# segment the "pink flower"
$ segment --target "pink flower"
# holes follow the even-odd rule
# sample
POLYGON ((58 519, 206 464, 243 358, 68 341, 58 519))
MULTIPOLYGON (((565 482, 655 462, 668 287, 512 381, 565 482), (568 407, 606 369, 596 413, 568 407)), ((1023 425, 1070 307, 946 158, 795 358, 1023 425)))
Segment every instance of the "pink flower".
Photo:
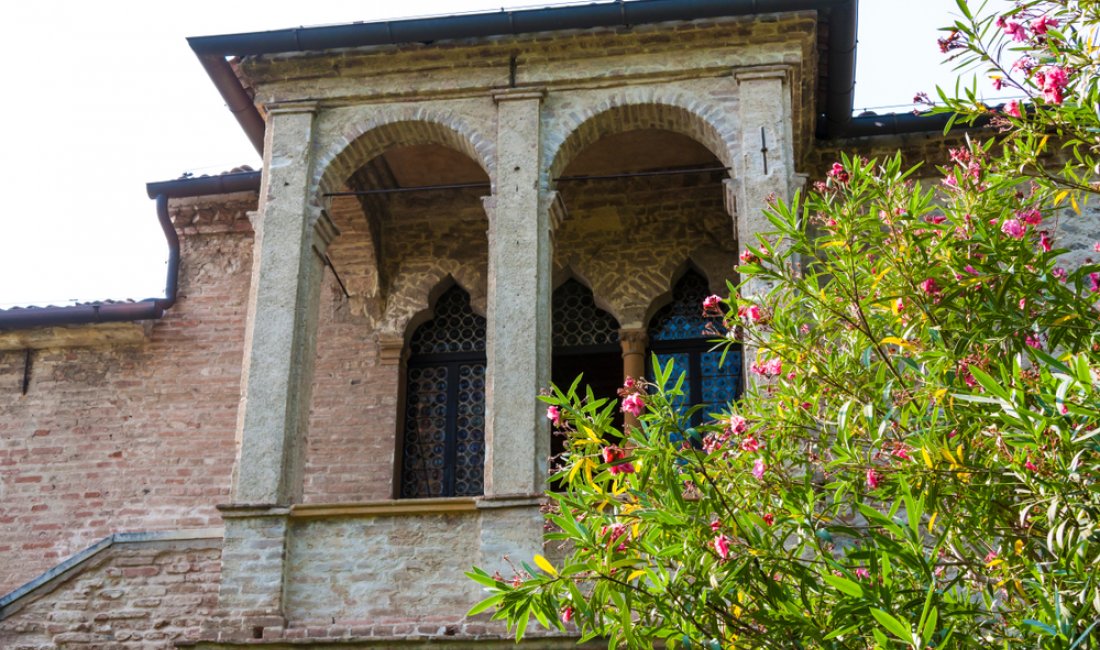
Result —
POLYGON ((991 563, 997 558, 998 554, 996 550, 992 550, 984 557, 984 561, 987 565, 991 563))
POLYGON ((771 513, 767 513, 763 515, 764 522, 769 526, 773 525, 774 521, 774 515, 771 513))
POLYGON ((1041 249, 1045 252, 1050 252, 1052 249, 1052 243, 1047 231, 1040 231, 1040 238, 1039 245, 1041 249))
POLYGON ((920 289, 926 294, 930 296, 935 296, 939 294, 941 290, 936 282, 934 278, 927 278, 919 284, 920 289))
POLYGON ((1026 234, 1026 228, 1023 223, 1016 219, 1006 219, 1001 227, 1001 231, 1005 234, 1015 239, 1020 239, 1026 234))
POLYGON ((881 477, 875 469, 872 468, 867 470, 866 475, 866 484, 869 489, 875 489, 879 487, 881 477))
POLYGON ((1100 272, 1091 272, 1088 276, 1090 284, 1089 290, 1094 293, 1100 292, 1100 272))
POLYGON ((1038 470, 1038 467, 1030 460, 1029 456, 1025 461, 1024 467, 1028 470, 1034 472, 1038 470))
POLYGON ((742 441, 740 446, 742 450, 749 453, 753 453, 757 451, 761 448, 761 444, 752 435, 748 436, 742 441))
POLYGON ((1093 248, 1094 252, 1100 252, 1100 241, 1094 243, 1093 248))
POLYGON ((712 312, 718 310, 721 299, 716 295, 710 295, 704 299, 702 304, 704 312, 712 312))
POLYGON ((716 552, 723 561, 729 559, 730 555, 730 543, 732 540, 724 534, 720 534, 713 540, 713 545, 716 552))
POLYGON ((1010 100, 1005 107, 1005 113, 1015 118, 1022 119, 1023 115, 1020 109, 1020 102, 1017 100, 1010 100))
POLYGON ((870 578, 870 574, 868 569, 862 567, 854 569, 854 574, 856 578, 861 580, 865 580, 870 578))
POLYGON ((925 217, 925 222, 936 225, 941 224, 945 222, 947 218, 944 214, 933 214, 925 217))
POLYGON ((628 474, 636 472, 634 466, 629 462, 618 462, 627 458, 627 452, 619 447, 612 445, 603 448, 602 453, 604 463, 610 464, 609 471, 612 475, 621 474, 628 474))
POLYGON ((1004 82, 1003 78, 999 76, 992 77, 992 84, 994 89, 999 91, 1003 88, 1004 82))
POLYGON ((775 357, 763 363, 755 362, 751 364, 750 369, 753 373, 769 377, 779 376, 782 372, 782 359, 775 357))
POLYGON ((899 313, 903 312, 905 308, 905 304, 903 298, 900 297, 895 300, 895 311, 899 313))
POLYGON ((1025 223, 1031 225, 1038 225, 1042 219, 1042 214, 1038 209, 1032 208, 1024 211, 1018 212, 1016 216, 1020 218, 1025 223))
POLYGON ((1025 344, 1032 348, 1041 348, 1041 342, 1035 335, 1029 334, 1025 339, 1025 344))
POLYGON ((1005 34, 1012 38, 1012 40, 1019 43, 1027 40, 1027 33, 1024 29, 1023 25, 1017 22, 1011 20, 1004 23, 1003 29, 1005 34))
POLYGON ((1052 271, 1052 276, 1056 279, 1063 283, 1066 281, 1067 274, 1066 270, 1062 267, 1055 267, 1052 271))
POLYGON ((827 174, 831 178, 835 179, 841 183, 847 183, 850 177, 841 162, 834 162, 831 169, 827 174))
POLYGON ((560 409, 556 406, 551 406, 547 407, 546 417, 552 421, 555 426, 561 426, 562 422, 560 409))
POLYGON ((710 527, 713 532, 718 532, 721 528, 722 525, 720 520, 716 519, 710 522, 710 527))
POLYGON ((1068 75, 1065 69, 1058 66, 1049 66, 1036 75, 1036 80, 1043 94, 1044 100, 1052 104, 1061 104, 1064 100, 1064 91, 1068 81, 1068 75))
POLYGON ((757 458, 755 462, 753 467, 752 474, 754 478, 761 481, 766 471, 766 464, 762 458, 757 458))
POLYGON ((642 396, 636 393, 633 393, 624 398, 620 408, 623 413, 628 413, 638 418, 644 410, 645 406, 642 396))
POLYGON ((909 450, 904 446, 897 446, 892 453, 893 456, 901 460, 906 461, 910 460, 909 450))
POLYGON ((570 606, 565 606, 561 611, 560 617, 562 622, 568 624, 572 620, 574 612, 573 608, 570 606))
POLYGON ((624 382, 623 387, 628 390, 633 389, 636 383, 635 377, 627 376, 624 382))
POLYGON ((967 273, 973 275, 978 275, 978 271, 971 265, 969 264, 965 266, 963 270, 967 273))
POLYGON ((759 257, 754 254, 750 250, 746 249, 740 253, 739 258, 742 264, 750 264, 755 263, 759 261, 759 257))
POLYGON ((729 428, 732 433, 738 435, 745 432, 748 427, 747 421, 743 416, 736 414, 730 415, 729 424, 729 428))
POLYGON ((742 315, 749 320, 753 322, 761 320, 763 313, 761 309, 758 305, 753 304, 743 308, 742 315))
POLYGON ((1046 34, 1049 28, 1055 28, 1059 26, 1059 21, 1048 16, 1044 15, 1031 21, 1030 26, 1033 32, 1038 35, 1042 35, 1046 34))

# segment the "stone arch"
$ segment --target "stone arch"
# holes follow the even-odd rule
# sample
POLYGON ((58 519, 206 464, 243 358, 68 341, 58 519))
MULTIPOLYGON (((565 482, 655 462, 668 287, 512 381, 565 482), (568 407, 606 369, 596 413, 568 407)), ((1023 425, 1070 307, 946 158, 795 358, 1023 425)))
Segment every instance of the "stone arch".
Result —
POLYGON ((388 337, 399 338, 407 343, 410 337, 417 327, 432 318, 435 304, 441 295, 453 286, 458 285, 469 294, 471 309, 480 316, 487 316, 486 310, 487 300, 483 273, 470 264, 455 264, 444 270, 415 274, 407 273, 401 275, 409 280, 395 287, 388 300, 382 319, 381 332, 388 337))
POLYGON ((691 256, 675 264, 668 264, 664 268, 654 269, 655 273, 665 281, 666 289, 651 300, 643 318, 643 322, 647 328, 652 319, 659 311, 670 303, 675 285, 690 271, 694 272, 703 277, 712 291, 716 290, 714 285, 715 279, 691 256))
POLYGON ((561 175, 571 161, 584 149, 606 135, 641 129, 658 129, 670 131, 692 138, 707 148, 732 173, 736 171, 735 154, 738 148, 738 132, 725 111, 718 105, 691 98, 679 93, 663 92, 651 89, 628 89, 597 103, 585 107, 570 116, 547 143, 545 167, 549 175, 549 182, 561 175))
POLYGON ((552 276, 552 293, 564 284, 570 279, 575 280, 581 284, 591 292, 596 306, 609 314, 621 323, 620 309, 607 298, 602 292, 598 292, 594 284, 586 275, 579 271, 571 264, 554 268, 552 276))
POLYGON ((459 117, 449 112, 437 111, 411 106, 399 109, 387 108, 371 119, 352 123, 330 150, 321 152, 317 157, 314 187, 318 188, 316 199, 319 205, 324 205, 324 194, 343 190, 348 178, 361 166, 393 147, 426 144, 442 145, 466 154, 484 170, 492 186, 495 176, 495 153, 493 141, 481 134, 459 117))

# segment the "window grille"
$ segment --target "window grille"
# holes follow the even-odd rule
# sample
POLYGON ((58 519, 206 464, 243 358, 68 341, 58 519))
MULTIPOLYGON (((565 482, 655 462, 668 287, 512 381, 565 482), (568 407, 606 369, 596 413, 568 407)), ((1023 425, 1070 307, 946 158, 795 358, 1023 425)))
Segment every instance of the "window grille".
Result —
POLYGON ((721 410, 727 402, 737 399, 741 392, 741 347, 736 346, 729 348, 722 361, 723 349, 711 350, 715 345, 709 341, 717 336, 706 328, 715 319, 703 316, 702 302, 710 293, 706 279, 696 272, 690 270, 674 285, 671 303, 657 312, 651 320, 648 334, 651 351, 662 366, 673 360, 674 370, 669 384, 674 385, 680 374, 684 373, 683 394, 673 403, 677 409, 685 410, 691 405, 702 404, 706 407, 693 416, 692 424, 697 425, 701 423, 705 413, 721 410))
POLYGON ((484 459, 486 344, 486 320, 471 310, 467 293, 455 285, 436 302, 434 318, 416 329, 410 341, 410 356, 407 366, 401 481, 401 497, 408 498, 481 495, 483 491, 484 459))
POLYGON ((614 317, 596 305, 591 291, 577 280, 569 279, 554 291, 552 302, 552 342, 555 349, 600 346, 617 346, 619 339, 618 331, 619 327, 614 317))

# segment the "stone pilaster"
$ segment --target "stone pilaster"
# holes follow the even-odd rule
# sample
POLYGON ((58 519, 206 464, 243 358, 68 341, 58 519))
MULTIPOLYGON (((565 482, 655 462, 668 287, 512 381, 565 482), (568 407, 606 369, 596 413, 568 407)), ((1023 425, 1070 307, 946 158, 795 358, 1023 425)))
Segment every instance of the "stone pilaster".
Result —
POLYGON ((493 195, 485 200, 489 221, 488 332, 487 361, 488 365, 485 497, 491 499, 529 496, 541 493, 545 484, 546 460, 549 455, 549 432, 544 407, 537 397, 539 389, 549 384, 550 340, 550 280, 551 250, 549 216, 554 196, 540 191, 540 108, 543 92, 506 90, 493 94, 497 107, 497 161, 493 195))
POLYGON ((284 587, 288 505, 300 499, 303 440, 307 424, 324 248, 338 233, 328 218, 310 207, 311 154, 314 124, 313 105, 274 108, 268 113, 261 206, 255 224, 254 260, 245 335, 245 350, 237 428, 239 447, 232 485, 232 504, 222 507, 226 529, 215 636, 227 638, 251 638, 284 622, 284 587))
POLYGON ((310 155, 314 116, 311 105, 272 109, 268 119, 260 213, 256 223, 253 269, 246 324, 242 390, 237 427, 240 448, 234 476, 232 497, 235 504, 269 505, 290 503, 299 490, 300 478, 294 472, 308 399, 322 261, 313 249, 316 243, 323 248, 333 233, 329 224, 316 223, 322 236, 317 238, 308 196, 312 162, 310 155))

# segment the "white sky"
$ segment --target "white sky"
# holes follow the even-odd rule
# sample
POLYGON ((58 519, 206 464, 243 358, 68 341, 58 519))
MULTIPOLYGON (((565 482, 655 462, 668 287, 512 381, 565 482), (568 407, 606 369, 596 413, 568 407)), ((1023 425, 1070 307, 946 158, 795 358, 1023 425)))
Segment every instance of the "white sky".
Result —
MULTIPOLYGON (((0 24, 5 27, 0 56, 4 92, 0 110, 0 198, 0 309, 27 304, 67 304, 74 300, 145 298, 163 295, 167 249, 144 183, 177 178, 183 172, 214 174, 245 163, 258 169, 260 160, 187 45, 185 36, 229 33, 532 5, 532 0, 404 0, 398 3, 362 0, 232 2, 207 0, 161 1, 11 0, 0 3, 0 24)), ((955 0, 861 0, 856 109, 892 106, 891 110, 909 110, 914 92, 954 83, 949 67, 940 65, 936 29, 951 22, 955 0)))

